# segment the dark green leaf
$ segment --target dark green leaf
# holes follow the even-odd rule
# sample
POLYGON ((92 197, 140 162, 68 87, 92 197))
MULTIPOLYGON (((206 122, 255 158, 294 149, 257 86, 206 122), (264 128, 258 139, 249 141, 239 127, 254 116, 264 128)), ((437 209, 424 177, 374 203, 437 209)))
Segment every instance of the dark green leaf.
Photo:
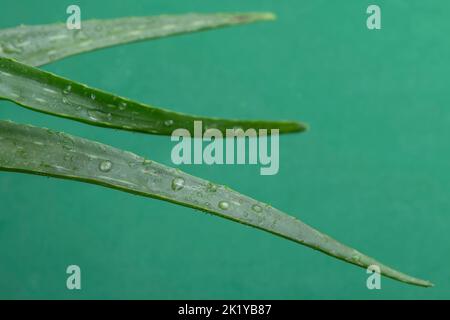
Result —
POLYGON ((184 128, 190 131, 192 136, 194 135, 194 120, 202 121, 203 129, 214 128, 219 130, 225 135, 226 129, 241 128, 245 130, 252 128, 256 130, 261 129, 279 129, 280 133, 296 132, 305 130, 306 126, 299 122, 285 121, 232 120, 188 115, 146 105, 99 90, 91 88, 81 84, 6 58, 0 58, 0 99, 9 100, 30 109, 87 123, 92 125, 160 135, 171 135, 176 128, 184 128))

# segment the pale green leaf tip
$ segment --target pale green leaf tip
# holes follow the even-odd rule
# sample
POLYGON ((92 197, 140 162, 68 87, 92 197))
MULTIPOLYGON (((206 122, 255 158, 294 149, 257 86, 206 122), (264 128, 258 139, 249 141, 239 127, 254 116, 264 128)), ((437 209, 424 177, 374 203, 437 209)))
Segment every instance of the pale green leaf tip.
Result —
POLYGON ((409 283, 423 287, 428 288, 434 287, 435 286, 434 283, 431 282, 426 280, 419 279, 415 279, 415 281, 409 282, 409 283))
POLYGON ((259 19, 261 20, 268 21, 272 21, 277 19, 276 15, 274 13, 270 12, 265 12, 257 14, 259 15, 259 19))
POLYGON ((276 20, 276 16, 274 13, 270 12, 256 12, 254 13, 248 13, 238 14, 237 17, 241 19, 240 20, 244 22, 244 21, 248 23, 260 21, 271 21, 276 20))

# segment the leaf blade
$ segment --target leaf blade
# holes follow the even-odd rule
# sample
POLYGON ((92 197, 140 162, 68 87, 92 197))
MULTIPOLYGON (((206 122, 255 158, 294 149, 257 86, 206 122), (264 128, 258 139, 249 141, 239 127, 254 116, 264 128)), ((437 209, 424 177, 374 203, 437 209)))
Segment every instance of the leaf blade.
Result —
POLYGON ((0 99, 5 99, 32 110, 70 119, 93 125, 138 132, 162 135, 171 135, 174 130, 180 128, 186 128, 194 137, 194 121, 202 121, 204 131, 208 128, 219 129, 224 136, 227 129, 238 127, 244 130, 251 129, 278 129, 280 133, 302 132, 308 128, 305 124, 293 121, 236 120, 197 116, 176 112, 144 104, 111 94, 104 91, 92 88, 82 84, 7 58, 0 57, 0 99))
POLYGON ((402 282, 425 287, 433 286, 430 282, 412 277, 395 270, 339 242, 296 219, 274 208, 230 189, 190 175, 155 162, 151 162, 134 154, 95 142, 46 129, 12 123, 7 121, 0 121, 0 170, 22 172, 82 181, 148 197, 162 200, 208 212, 221 217, 263 230, 309 247, 349 263, 366 268, 371 265, 378 265, 383 275, 402 282))
POLYGON ((40 66, 72 55, 122 44, 183 34, 262 21, 274 20, 275 16, 271 13, 238 13, 192 14, 133 17, 111 19, 82 21, 82 28, 78 30, 68 30, 64 23, 32 26, 22 26, 0 30, 0 56, 8 57, 35 66, 40 66))

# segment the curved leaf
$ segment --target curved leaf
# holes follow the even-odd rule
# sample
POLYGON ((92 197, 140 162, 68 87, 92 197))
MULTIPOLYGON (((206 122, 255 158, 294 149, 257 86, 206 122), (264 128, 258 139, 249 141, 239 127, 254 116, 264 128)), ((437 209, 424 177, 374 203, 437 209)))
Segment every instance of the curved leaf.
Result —
POLYGON ((227 129, 238 127, 245 130, 249 128, 260 129, 279 129, 280 133, 296 132, 305 130, 306 126, 298 122, 286 121, 266 121, 234 120, 194 116, 175 112, 143 104, 102 91, 88 87, 84 85, 18 62, 7 58, 0 58, 0 99, 9 100, 30 109, 87 123, 92 125, 162 135, 171 135, 176 128, 184 128, 190 131, 192 136, 194 135, 194 120, 202 121, 203 129, 212 128, 218 129, 225 135, 227 129))
POLYGON ((164 37, 186 33, 196 32, 210 29, 250 23, 268 20, 274 20, 275 16, 271 13, 232 13, 194 14, 150 16, 146 17, 132 17, 102 20, 90 20, 82 21, 82 26, 80 30, 68 30, 65 23, 30 26, 23 26, 0 30, 0 56, 10 57, 30 65, 39 66, 75 54, 126 43, 164 37))
POLYGON ((105 145, 51 130, 16 124, 11 122, 0 121, 0 169, 5 170, 51 176, 82 181, 162 200, 197 209, 269 232, 312 248, 352 264, 365 268, 371 265, 378 265, 383 275, 406 283, 427 287, 432 285, 430 282, 415 278, 399 272, 357 251, 342 244, 296 219, 266 204, 257 201, 227 188, 145 159, 134 154, 105 145))

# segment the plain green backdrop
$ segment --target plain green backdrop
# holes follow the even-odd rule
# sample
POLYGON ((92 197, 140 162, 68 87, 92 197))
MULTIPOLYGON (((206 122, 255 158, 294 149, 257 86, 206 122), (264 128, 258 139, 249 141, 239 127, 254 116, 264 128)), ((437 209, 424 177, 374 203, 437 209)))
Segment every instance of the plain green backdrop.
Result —
MULTIPOLYGON (((0 298, 87 298, 190 299, 239 298, 296 299, 333 298, 341 299, 450 298, 450 215, 449 145, 450 129, 450 42, 449 1, 393 0, 349 1, 245 0, 60 1, 2 0, 0 7, 0 28, 27 24, 42 24, 65 21, 67 5, 79 4, 83 19, 196 12, 271 11, 277 14, 278 21, 237 27, 126 45, 71 57, 43 67, 60 75, 136 100, 189 113, 227 117, 301 120, 311 125, 308 133, 282 136, 280 140, 280 172, 274 176, 260 176, 258 166, 182 166, 184 171, 224 184, 294 215, 324 232, 402 271, 433 281, 436 286, 427 290, 382 278, 382 290, 367 290, 366 271, 270 234, 187 208, 86 184, 42 177, 0 172, 0 298), (366 28, 366 9, 369 4, 379 4, 382 11, 382 30, 372 32, 366 28), (82 272, 82 291, 66 290, 66 266, 78 264, 82 272)), ((104 129, 28 111, 8 102, 0 102, 0 118, 52 128, 126 149, 170 165, 171 138, 104 129)))

